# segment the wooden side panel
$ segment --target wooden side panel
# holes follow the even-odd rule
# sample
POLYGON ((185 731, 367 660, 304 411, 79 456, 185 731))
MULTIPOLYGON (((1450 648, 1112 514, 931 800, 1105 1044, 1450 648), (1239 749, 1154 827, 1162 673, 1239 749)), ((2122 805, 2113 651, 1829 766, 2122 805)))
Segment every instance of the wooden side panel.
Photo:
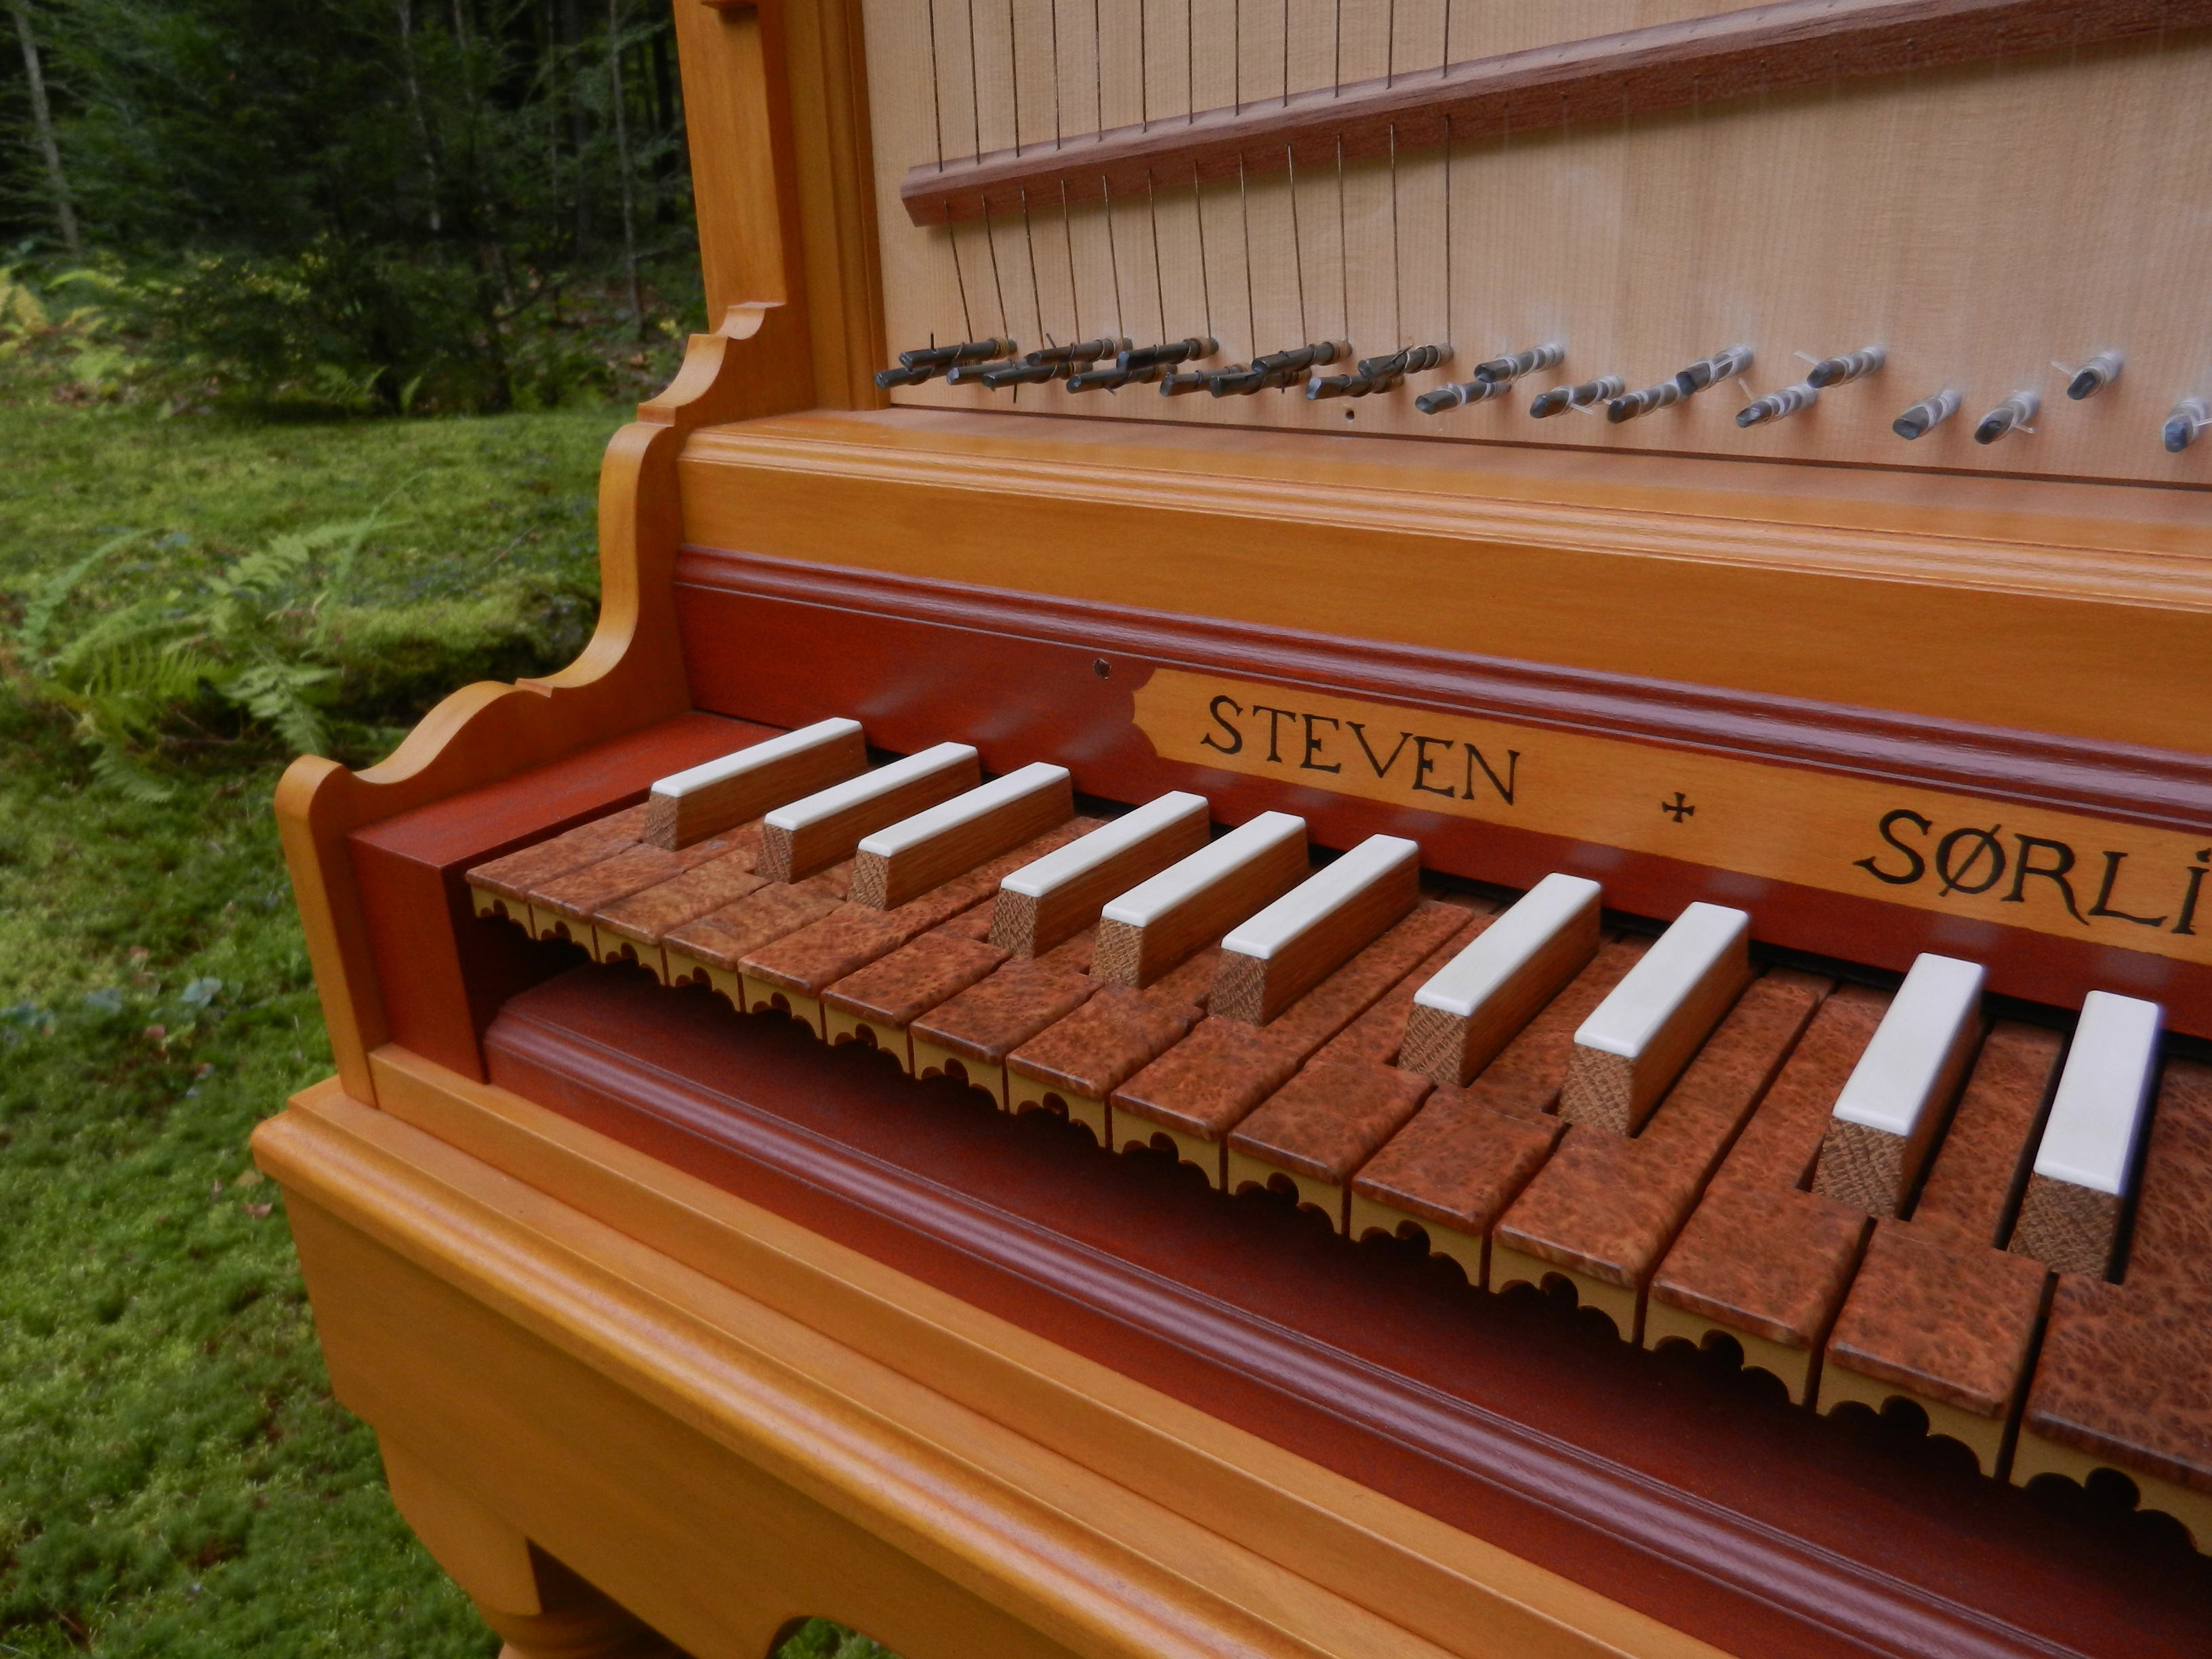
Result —
POLYGON ((352 833, 347 845, 392 1039, 467 1077, 483 1077, 477 1039, 506 998, 570 964, 569 954, 532 944, 514 927, 486 926, 473 919, 464 879, 467 868, 642 799, 653 780, 772 734, 767 728, 694 712, 547 766, 416 810, 352 833))

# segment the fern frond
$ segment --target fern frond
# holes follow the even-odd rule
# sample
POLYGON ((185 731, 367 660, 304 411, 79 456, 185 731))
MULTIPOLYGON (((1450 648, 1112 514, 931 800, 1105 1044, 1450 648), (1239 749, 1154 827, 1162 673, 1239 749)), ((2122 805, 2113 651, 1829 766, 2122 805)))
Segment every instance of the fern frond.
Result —
POLYGON ((57 574, 34 593, 26 606, 24 619, 17 632, 17 643, 26 653, 36 655, 44 652, 46 639, 62 605, 97 566, 119 548, 146 535, 143 530, 125 532, 108 540, 57 574))
POLYGON ((156 805, 173 799, 174 789, 151 774, 120 747, 106 744, 96 749, 90 764, 97 783, 139 805, 156 805))

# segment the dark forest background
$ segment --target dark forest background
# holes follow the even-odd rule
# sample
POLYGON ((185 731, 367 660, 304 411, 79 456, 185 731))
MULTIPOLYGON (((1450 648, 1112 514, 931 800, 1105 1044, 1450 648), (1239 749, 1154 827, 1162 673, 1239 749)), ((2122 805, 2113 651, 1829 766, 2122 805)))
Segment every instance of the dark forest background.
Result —
POLYGON ((115 361, 94 364, 83 395, 158 397, 181 410, 228 401, 388 412, 493 411, 630 395, 664 378, 696 305, 696 254, 675 52, 665 0, 0 0, 0 309, 52 328, 73 317, 72 349, 99 336, 115 361))

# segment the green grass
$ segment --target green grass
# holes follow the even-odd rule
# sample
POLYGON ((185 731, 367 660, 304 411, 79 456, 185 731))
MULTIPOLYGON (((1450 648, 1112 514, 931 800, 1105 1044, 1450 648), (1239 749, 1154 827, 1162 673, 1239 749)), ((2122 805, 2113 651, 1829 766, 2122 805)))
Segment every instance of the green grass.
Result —
MULTIPOLYGON (((187 736, 165 763, 172 799, 132 805, 97 787, 66 718, 0 682, 0 1655, 488 1656, 498 1645, 399 1521, 386 1493, 372 1435, 331 1401, 277 1193, 251 1170, 249 1131, 331 1064, 268 803, 285 757, 269 737, 244 727, 187 736)), ((190 586, 274 532, 326 524, 391 503, 346 592, 349 707, 365 740, 409 721, 443 690, 482 672, 523 672, 562 660, 588 626, 596 581, 592 507, 598 454, 622 412, 603 408, 467 420, 279 425, 64 406, 21 385, 0 390, 0 641, 40 581, 119 531, 146 531, 71 603, 82 613, 190 586)), ((881 1651, 829 1626, 811 1626, 786 1646, 789 1659, 856 1659, 881 1651)))

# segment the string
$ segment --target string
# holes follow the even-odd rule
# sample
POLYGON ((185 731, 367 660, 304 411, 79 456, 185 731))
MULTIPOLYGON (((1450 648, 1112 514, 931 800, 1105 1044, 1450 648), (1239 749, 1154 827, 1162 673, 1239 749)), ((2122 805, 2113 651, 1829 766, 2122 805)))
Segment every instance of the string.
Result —
POLYGON ((1233 10, 1232 58, 1235 76, 1234 100, 1235 112, 1241 114, 1243 103, 1242 94, 1242 15, 1243 0, 1235 0, 1233 10))
POLYGON ((1343 0, 1335 0, 1334 17, 1334 77, 1333 97, 1340 96, 1342 82, 1341 69, 1342 48, 1342 22, 1343 0))
POLYGON ((1140 93, 1140 131, 1149 130, 1149 99, 1148 0, 1138 0, 1139 33, 1139 73, 1140 93))
POLYGON ((973 154, 979 158, 983 153, 980 133, 980 77, 977 66, 976 38, 974 0, 968 0, 967 15, 969 51, 971 74, 970 87, 974 141, 973 154))
POLYGON ((1014 0, 1008 0, 1007 7, 1009 37, 1010 79, 1012 109, 1014 149, 1017 158, 1022 154, 1022 131, 1019 99, 1018 36, 1014 0))
POLYGON ((1195 0, 1186 0, 1186 54, 1187 126, 1194 122, 1195 109, 1194 76, 1195 73, 1194 29, 1195 0))
POLYGON ((1093 0, 1094 51, 1094 132, 1103 133, 1104 127, 1103 114, 1103 35, 1100 21, 1100 0, 1093 0))
POLYGON ((937 169, 941 173, 945 160, 935 10, 936 0, 928 0, 927 9, 932 76, 933 113, 935 137, 937 169))
POLYGON ((1010 337, 1010 325, 995 247, 995 237, 988 197, 979 197, 991 261, 991 265, 1001 322, 1001 338, 1010 337))
POLYGON ((950 249, 954 264, 963 321, 963 339, 969 341, 975 339, 969 300, 964 281, 964 273, 950 214, 949 201, 945 207, 945 222, 950 249))
POLYGON ((1157 338, 1164 343, 1168 338, 1164 314, 1164 289, 1161 262, 1160 243, 1153 179, 1151 169, 1147 167, 1146 174, 1148 213, 1155 270, 1156 304, 1159 330, 1157 338))
POLYGON ((1389 155, 1392 235, 1394 320, 1394 334, 1401 348, 1407 343, 1402 326, 1402 307, 1400 248, 1398 172, 1397 168, 1395 122, 1389 126, 1389 155))
POLYGON ((1211 306, 1210 284, 1198 166, 1194 161, 1192 178, 1192 187, 1206 337, 1210 339, 1216 338, 1211 306))
POLYGON ((1240 153, 1238 160, 1238 177, 1244 264, 1244 282, 1247 292, 1249 356, 1256 356, 1256 313, 1253 295, 1251 248, 1249 211, 1249 196, 1243 158, 1240 153))
POLYGON ((1388 19, 1386 55, 1386 88, 1395 83, 1395 68, 1397 9, 1396 0, 1390 0, 1388 10, 1388 19))
POLYGON ((1282 14, 1281 72, 1282 77, 1282 106, 1287 108, 1288 76, 1288 62, 1290 48, 1289 0, 1283 0, 1282 14))
POLYGON ((1303 247, 1298 214, 1294 149, 1291 144, 1285 143, 1285 155, 1289 178, 1289 197, 1293 242, 1294 264, 1297 277, 1300 316, 1301 341, 1310 343, 1312 337, 1309 327, 1303 272, 1303 247))
POLYGON ((1020 189, 1020 209, 1032 287, 1033 314, 1036 325, 1036 337, 1042 345, 1051 343, 1042 321, 1041 285, 1038 279, 1034 243, 1025 185, 1020 189))
POLYGON ((1121 289, 1119 276, 1110 184, 1105 174, 1101 173, 1101 181, 1109 249, 1109 258, 1115 294, 1115 333, 1116 337, 1126 337, 1127 331, 1121 289))
POLYGON ((1066 180, 1064 175, 1060 181, 1064 246, 1070 295, 1071 316, 1074 340, 1080 341, 1085 338, 1080 322, 1079 302, 1073 252, 1072 234, 1066 180))
POLYGON ((1450 62, 1450 40, 1452 14, 1452 0, 1444 0, 1443 26, 1443 39, 1439 70, 1440 81, 1447 76, 1450 62))
MULTIPOLYGON (((1445 262, 1444 283, 1443 331, 1441 343, 1450 344, 1455 337, 1453 297, 1453 272, 1455 252, 1452 234, 1452 214, 1455 155, 1451 118, 1448 112, 1443 115, 1444 132, 1444 178, 1443 223, 1445 262)), ((1447 28, 1449 15, 1447 0, 1447 28)))
POLYGON ((1340 309, 1343 328, 1340 337, 1348 341, 1352 337, 1349 318, 1348 283, 1349 252, 1346 230, 1343 139, 1340 133, 1335 136, 1336 189, 1340 237, 1340 309))
POLYGON ((1050 79, 1052 86, 1055 148, 1064 142, 1062 125, 1060 80, 1060 72, 1061 63, 1058 23, 1059 0, 1051 0, 1050 14, 1051 24, 1050 36, 1053 69, 1050 79))

